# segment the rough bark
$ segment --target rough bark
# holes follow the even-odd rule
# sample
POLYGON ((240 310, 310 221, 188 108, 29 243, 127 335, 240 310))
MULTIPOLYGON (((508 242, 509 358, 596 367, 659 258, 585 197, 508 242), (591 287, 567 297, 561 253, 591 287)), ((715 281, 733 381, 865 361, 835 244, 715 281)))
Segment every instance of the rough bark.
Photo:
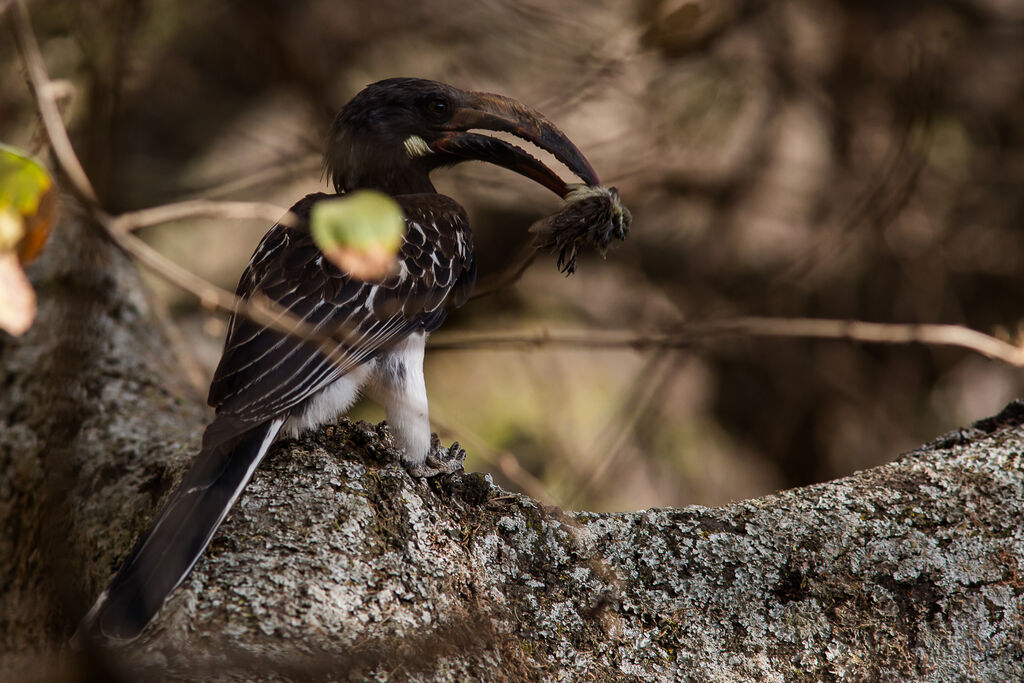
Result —
POLYGON ((42 317, 25 339, 0 341, 0 514, 5 532, 0 540, 0 672, 72 672, 87 667, 110 678, 192 680, 613 680, 776 681, 799 680, 1024 680, 1024 521, 1024 402, 878 468, 832 482, 718 508, 661 509, 622 514, 565 513, 500 489, 476 472, 414 483, 396 464, 386 427, 347 423, 275 447, 195 570, 140 640, 116 652, 73 654, 62 644, 190 458, 206 414, 184 392, 131 265, 86 227, 66 220, 33 274, 40 293, 42 317))

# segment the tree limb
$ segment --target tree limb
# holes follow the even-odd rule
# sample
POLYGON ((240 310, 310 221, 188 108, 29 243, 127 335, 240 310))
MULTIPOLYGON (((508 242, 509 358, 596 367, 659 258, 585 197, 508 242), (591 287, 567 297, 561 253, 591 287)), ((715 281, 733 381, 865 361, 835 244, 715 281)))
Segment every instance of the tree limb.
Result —
POLYGON ((41 295, 39 323, 22 339, 5 341, 0 354, 0 406, 0 513, 8 532, 0 537, 0 670, 37 675, 43 663, 68 669, 102 666, 105 677, 125 678, 282 680, 390 676, 392 680, 716 680, 956 680, 1019 680, 1024 674, 1024 516, 1024 403, 876 469, 832 482, 715 509, 693 507, 618 514, 568 513, 496 488, 480 473, 416 483, 397 465, 386 428, 347 422, 275 448, 190 576, 140 640, 114 653, 93 652, 85 659, 67 652, 66 638, 177 479, 198 441, 204 415, 172 389, 174 376, 128 260, 106 241, 91 242, 86 260, 69 218, 31 274, 41 295))
POLYGON ((588 329, 582 330, 537 330, 442 332, 432 336, 429 346, 434 352, 494 349, 523 350, 552 347, 595 350, 608 349, 647 350, 673 348, 689 348, 706 341, 734 337, 779 337, 827 339, 880 344, 917 344, 963 348, 1015 367, 1024 367, 1024 348, 978 331, 958 325, 885 323, 850 320, 806 318, 738 317, 685 323, 666 330, 653 331, 588 329))

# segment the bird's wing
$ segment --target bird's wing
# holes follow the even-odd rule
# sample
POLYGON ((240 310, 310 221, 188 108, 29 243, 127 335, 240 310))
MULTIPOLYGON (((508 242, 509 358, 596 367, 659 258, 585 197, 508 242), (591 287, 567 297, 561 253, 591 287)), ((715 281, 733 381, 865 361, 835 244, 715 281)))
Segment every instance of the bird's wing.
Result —
MULTIPOLYGON (((223 354, 211 385, 209 402, 220 413, 230 414, 247 422, 269 420, 292 409, 344 374, 417 330, 431 331, 439 326, 450 308, 463 304, 476 276, 466 212, 453 200, 437 193, 396 197, 406 217, 406 234, 398 258, 398 271, 379 282, 364 282, 350 277, 323 256, 305 227, 293 228, 275 225, 262 240, 239 283, 237 294, 246 299, 260 294, 272 300, 319 333, 338 336, 333 360, 315 342, 280 333, 239 315, 232 316, 223 354)), ((307 221, 313 203, 331 196, 322 194, 308 196, 291 209, 302 221, 307 221)))

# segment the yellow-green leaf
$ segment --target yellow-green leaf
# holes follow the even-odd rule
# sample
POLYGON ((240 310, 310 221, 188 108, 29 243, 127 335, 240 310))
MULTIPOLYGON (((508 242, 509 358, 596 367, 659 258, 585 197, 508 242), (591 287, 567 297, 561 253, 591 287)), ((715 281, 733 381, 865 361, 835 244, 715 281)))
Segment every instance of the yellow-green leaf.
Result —
POLYGON ((55 192, 52 178, 40 163, 15 148, 0 144, 0 329, 14 335, 21 335, 30 328, 36 313, 36 300, 35 293, 22 268, 22 264, 29 262, 39 253, 48 237, 56 214, 55 192))
POLYGON ((39 162, 15 148, 0 144, 0 254, 16 251, 22 264, 30 261, 38 254, 49 235, 56 215, 56 205, 54 188, 51 176, 39 162))
POLYGON ((311 208, 310 229, 315 242, 327 258, 354 277, 364 280, 380 279, 391 272, 405 231, 405 220, 398 203, 386 194, 373 190, 360 190, 337 198, 318 202, 311 208))

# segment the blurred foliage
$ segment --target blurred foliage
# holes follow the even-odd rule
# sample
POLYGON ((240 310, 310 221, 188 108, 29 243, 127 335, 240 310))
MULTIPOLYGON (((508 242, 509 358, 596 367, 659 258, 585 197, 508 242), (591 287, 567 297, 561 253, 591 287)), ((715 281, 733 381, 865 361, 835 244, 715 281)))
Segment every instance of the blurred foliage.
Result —
POLYGON ((21 263, 27 263, 35 259, 48 238, 55 215, 55 201, 52 189, 53 181, 46 169, 36 160, 13 148, 0 143, 0 227, 0 254, 14 251, 21 263))
MULTIPOLYGON (((634 0, 359 2, 102 0, 33 4, 50 71, 70 84, 63 106, 88 170, 111 210, 125 210, 190 196, 270 199, 287 206, 308 191, 321 190, 319 146, 336 109, 368 81, 410 74, 507 94, 542 110, 570 135, 634 213, 633 234, 610 258, 582 260, 578 274, 565 280, 542 258, 516 287, 469 303, 448 326, 479 329, 550 325, 650 329, 682 321, 743 314, 858 318, 873 321, 958 323, 1016 338, 1024 283, 1024 5, 998 0, 911 0, 904 2, 634 0)), ((957 350, 776 339, 717 342, 678 352, 469 352, 434 354, 427 368, 433 415, 471 450, 470 468, 511 451, 557 500, 593 510, 720 502, 829 478, 891 459, 901 451, 995 410, 1022 390, 1023 374, 957 350)), ((438 187, 469 208, 484 277, 517 250, 530 223, 558 206, 539 188, 506 172, 476 164, 438 175, 438 187)), ((266 226, 196 221, 149 230, 145 235, 164 252, 220 284, 233 284, 266 226)), ((0 138, 39 150, 39 133, 12 45, 0 44, 0 138)), ((224 325, 166 286, 158 286, 206 373, 215 365, 224 325)), ((365 405, 360 414, 380 419, 379 409, 365 405)))
POLYGON ((319 202, 312 207, 310 218, 310 231, 317 246, 326 257, 352 276, 364 280, 382 279, 398 266, 397 255, 402 245, 406 226, 401 207, 391 196, 375 190, 362 190, 346 194, 342 197, 319 202))
POLYGON ((34 260, 48 239, 56 213, 56 201, 52 178, 39 162, 16 149, 0 143, 0 330, 16 336, 23 334, 31 327, 36 315, 36 302, 35 293, 21 266, 34 260))

